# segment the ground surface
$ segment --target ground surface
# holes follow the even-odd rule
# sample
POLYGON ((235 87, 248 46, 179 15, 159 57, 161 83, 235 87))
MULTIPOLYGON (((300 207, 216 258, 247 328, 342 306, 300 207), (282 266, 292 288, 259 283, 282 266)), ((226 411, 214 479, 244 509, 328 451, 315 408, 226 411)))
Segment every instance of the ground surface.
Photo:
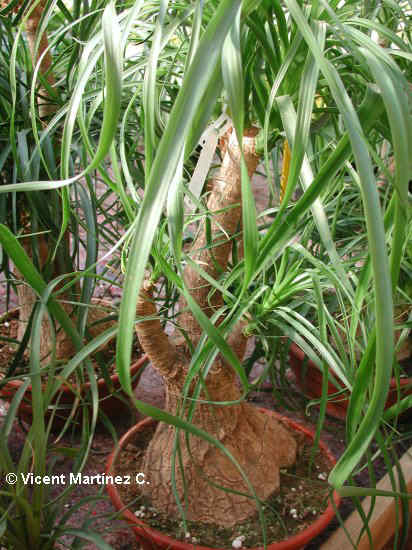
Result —
MULTIPOLYGON (((79 509, 73 516, 72 521, 73 525, 80 526, 84 518, 94 517, 93 529, 102 534, 107 542, 116 550, 137 548, 133 534, 123 522, 107 519, 115 512, 108 500, 100 500, 95 504, 79 509)), ((83 473, 89 475, 103 473, 107 458, 113 447, 112 437, 103 431, 98 431, 94 438, 93 447, 83 473)), ((158 406, 163 406, 164 394, 162 380, 149 365, 143 374, 135 395, 140 399, 158 406)), ((339 456, 344 450, 344 443, 343 439, 344 427, 343 423, 328 416, 322 437, 335 455, 339 456)), ((25 440, 25 432, 17 422, 10 436, 9 444, 14 458, 19 456, 25 440)), ((251 398, 255 404, 272 409, 280 410, 274 401, 272 394, 266 391, 254 393, 251 398)), ((81 498, 98 491, 98 487, 92 486, 79 486, 73 491, 66 507, 71 507, 81 498)), ((115 423, 119 437, 136 420, 132 418, 121 418, 115 423)), ((282 412, 303 424, 311 425, 310 418, 306 417, 303 411, 288 412, 282 410, 282 412)), ((56 473, 68 473, 70 469, 70 461, 59 463, 56 468, 56 473)), ((313 550, 318 549, 322 541, 326 539, 326 534, 307 545, 307 550, 313 550)), ((343 516, 348 515, 352 508, 349 501, 344 501, 340 509, 343 516)), ((367 476, 358 476, 358 480, 363 484, 367 484, 367 476)), ((381 465, 376 473, 380 478, 385 472, 381 465)), ((1 401, 0 413, 4 413, 7 405, 1 401)), ((338 525, 335 520, 329 529, 328 534, 338 525)), ((88 545, 86 550, 94 550, 96 546, 88 545)), ((317 412, 313 411, 312 420, 316 417, 317 412)), ((70 548, 70 540, 66 541, 70 548)))
MULTIPOLYGON (((132 550, 138 548, 131 530, 122 521, 113 521, 114 510, 107 498, 80 509, 72 517, 73 525, 80 526, 85 519, 91 517, 95 520, 92 526, 116 550, 132 550)), ((84 470, 85 474, 103 473, 107 458, 113 447, 112 437, 104 431, 98 431, 94 438, 93 447, 84 470)), ((144 372, 135 395, 143 401, 163 407, 164 393, 162 381, 149 365, 144 372)), ((293 412, 283 410, 270 391, 260 391, 249 397, 257 405, 277 410, 304 424, 313 424, 316 420, 316 409, 312 408, 309 416, 305 414, 305 403, 301 399, 299 408, 293 412)), ((340 421, 327 417, 322 435, 323 439, 338 458, 344 450, 344 424, 340 421)), ((11 432, 9 443, 12 454, 16 459, 21 452, 25 438, 25 431, 17 421, 11 432)), ((259 212, 267 206, 268 200, 267 186, 262 176, 255 177, 255 195, 259 212)), ((106 283, 101 283, 96 287, 95 296, 113 300, 115 304, 121 297, 121 289, 106 283)), ((66 507, 71 507, 81 498, 99 490, 97 486, 78 486, 72 493, 66 507)), ((16 305, 16 296, 11 291, 9 304, 6 303, 6 285, 4 279, 0 279, 0 314, 8 308, 16 305)), ((139 416, 118 419, 115 423, 118 436, 122 435, 139 416)), ((336 519, 326 533, 307 546, 307 550, 316 550, 337 525, 336 519)), ((56 473, 68 473, 71 463, 63 461, 56 466, 56 473)), ((346 517, 352 509, 350 501, 344 500, 340 509, 342 516, 346 517)), ((363 485, 368 485, 368 475, 363 471, 357 478, 358 482, 363 485)), ((379 460, 376 467, 376 474, 379 479, 386 471, 379 460)), ((0 399, 0 423, 8 405, 0 399)), ((63 547, 71 548, 70 539, 65 539, 63 547)), ((405 441, 403 445, 405 449, 410 446, 411 442, 405 441)), ((87 545, 86 550, 94 550, 95 546, 87 545)), ((64 444, 66 439, 59 443, 64 444)), ((293 390, 293 379, 291 380, 293 390)))
MULTIPOLYGON (((116 550, 138 548, 133 535, 129 528, 121 521, 113 521, 114 510, 109 500, 105 499, 79 509, 73 516, 71 523, 79 527, 86 518, 93 517, 92 528, 103 535, 106 541, 116 550)), ((164 390, 162 380, 149 364, 143 373, 135 393, 136 397, 141 400, 159 407, 163 407, 164 399, 164 390)), ((103 473, 108 456, 113 447, 113 439, 106 431, 98 430, 94 438, 92 450, 84 470, 85 474, 90 475, 103 473)), ((266 383, 264 391, 251 393, 250 398, 256 405, 279 411, 303 424, 312 425, 316 422, 317 413, 315 408, 310 408, 310 416, 305 415, 304 402, 301 401, 301 408, 292 412, 281 408, 274 398, 272 392, 268 391, 270 384, 266 383)), ((322 438, 336 456, 340 456, 344 450, 344 423, 327 416, 322 434, 322 438)), ((22 426, 16 422, 9 440, 10 449, 14 458, 18 458, 25 441, 25 432, 22 426)), ((80 499, 100 490, 98 486, 77 486, 73 492, 66 506, 71 507, 80 499)), ((142 417, 138 413, 129 417, 113 420, 119 437, 134 423, 142 417)), ((321 544, 337 526, 338 522, 334 520, 326 532, 307 546, 307 550, 317 550, 321 544)), ((340 509, 343 519, 347 516, 354 507, 348 499, 343 499, 340 509)), ((62 461, 55 469, 56 473, 70 473, 70 461, 62 461)), ((376 461, 376 475, 378 479, 386 473, 385 469, 381 461, 376 461)), ((363 472, 357 476, 357 482, 367 487, 369 481, 367 473, 363 472)), ((66 435, 59 444, 76 444, 76 439, 66 435)), ((7 404, 0 399, 0 418, 6 412, 7 404)), ((411 445, 411 441, 406 441, 401 444, 405 450, 411 445)), ((96 546, 90 545, 84 547, 88 550, 94 550, 96 546)), ((262 366, 256 365, 253 377, 262 366)), ((70 548, 70 539, 66 539, 66 547, 70 548)), ((290 374, 290 380, 293 388, 293 378, 290 374)), ((400 448, 399 455, 403 453, 400 448)))

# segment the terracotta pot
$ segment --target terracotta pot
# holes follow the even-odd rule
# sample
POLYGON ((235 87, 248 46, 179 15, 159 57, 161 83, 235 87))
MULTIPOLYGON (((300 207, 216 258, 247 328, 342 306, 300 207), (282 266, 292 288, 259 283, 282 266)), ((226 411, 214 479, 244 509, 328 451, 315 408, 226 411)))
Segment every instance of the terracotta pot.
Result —
MULTIPOLYGON (((290 347, 289 358, 291 367, 295 375, 297 384, 303 393, 312 399, 320 398, 322 394, 322 384, 323 374, 315 364, 310 359, 306 358, 305 354, 301 348, 293 342, 290 347)), ((349 400, 346 393, 338 396, 335 401, 327 403, 327 412, 332 416, 339 419, 345 419, 349 403, 349 400)), ((389 392, 385 407, 388 408, 397 402, 397 392, 396 379, 392 377, 389 392)), ((412 377, 400 379, 400 386, 402 397, 412 394, 412 377)), ((328 384, 328 395, 332 395, 340 390, 330 381, 328 384)))
MULTIPOLYGON (((138 541, 144 550, 210 550, 207 547, 191 544, 176 540, 152 528, 136 517, 126 506, 122 501, 116 485, 108 484, 106 487, 113 505, 117 510, 122 512, 122 517, 130 523, 138 541)), ((285 540, 267 545, 267 550, 296 550, 301 549, 311 540, 323 531, 334 517, 334 506, 329 502, 328 506, 322 515, 318 518, 308 527, 299 533, 285 540)), ((113 466, 118 455, 137 435, 156 422, 151 418, 146 418, 130 429, 120 440, 117 446, 109 457, 106 467, 106 474, 111 475, 113 466)), ((304 434, 313 440, 315 432, 273 411, 265 409, 259 409, 263 412, 287 423, 292 429, 304 434)), ((325 444, 321 441, 319 446, 328 459, 335 465, 336 460, 325 444)), ((334 491, 333 498, 336 507, 340 505, 340 496, 334 491)), ((253 550, 263 550, 263 548, 253 550)))
MULTIPOLYGON (((97 380, 97 384, 99 399, 99 408, 107 415, 112 418, 128 411, 128 406, 122 401, 116 397, 116 395, 127 396, 122 390, 119 378, 117 374, 113 374, 110 378, 111 382, 111 388, 108 387, 105 379, 101 378, 97 380)), ((58 409, 54 417, 53 424, 56 428, 61 425, 66 421, 69 414, 75 401, 76 395, 71 387, 63 383, 60 387, 57 395, 54 400, 57 404, 58 409)), ((29 385, 19 406, 19 416, 30 423, 32 417, 32 386, 29 385)), ((23 380, 10 380, 3 385, 0 389, 0 397, 7 400, 11 401, 16 393, 23 383, 23 380)), ((143 355, 136 362, 131 365, 130 374, 133 379, 132 386, 134 390, 138 383, 138 377, 136 376, 139 371, 148 360, 147 355, 143 355)), ((0 322, 4 322, 8 318, 18 317, 19 310, 15 309, 0 317, 0 322)), ((90 389, 90 382, 86 382, 80 387, 80 396, 85 397, 90 389)))

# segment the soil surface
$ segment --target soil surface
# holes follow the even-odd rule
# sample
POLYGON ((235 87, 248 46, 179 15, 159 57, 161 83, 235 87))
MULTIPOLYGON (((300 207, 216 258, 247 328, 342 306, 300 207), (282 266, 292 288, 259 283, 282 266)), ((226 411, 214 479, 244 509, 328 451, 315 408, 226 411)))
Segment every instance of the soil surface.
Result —
MULTIPOLYGON (((80 526, 86 518, 93 518, 91 528, 99 532, 115 550, 139 548, 129 527, 122 521, 113 522, 112 518, 116 512, 107 498, 80 508, 74 513, 71 519, 72 526, 80 526)), ((302 424, 310 426, 316 423, 317 411, 314 406, 306 411, 306 403, 297 390, 294 405, 299 405, 294 411, 282 409, 269 390, 270 383, 266 380, 263 390, 250 395, 250 400, 257 405, 276 410, 302 424)), ((149 364, 144 370, 135 393, 137 398, 161 408, 164 403, 164 388, 160 377, 149 364)), ((111 435, 104 431, 98 431, 94 437, 92 449, 84 471, 88 475, 103 473, 108 456, 114 445, 111 435)), ((321 437, 337 458, 345 449, 344 437, 345 429, 342 422, 327 415, 321 437)), ((15 460, 19 457, 24 444, 26 433, 23 427, 16 421, 9 439, 9 447, 15 460)), ((71 494, 66 506, 71 507, 84 497, 102 491, 102 487, 92 486, 77 486, 71 494)), ((112 419, 118 438, 143 416, 136 412, 128 418, 112 419)), ((338 519, 334 519, 326 531, 306 546, 306 550, 318 550, 321 545, 339 525, 338 519)), ((341 515, 344 520, 354 508, 350 499, 343 499, 340 508, 341 515)), ((361 486, 370 486, 370 480, 367 471, 361 471, 356 477, 356 482, 361 486)), ((375 464, 375 474, 378 480, 387 472, 381 459, 376 459, 375 464)), ((65 435, 59 445, 79 444, 78 434, 65 435)), ((72 463, 68 460, 56 465, 55 473, 69 473, 72 463)), ((412 445, 411 437, 397 444, 398 457, 412 445)), ((0 400, 0 421, 5 414, 8 406, 4 401, 0 400)), ((407 432, 409 427, 408 420, 399 429, 407 432)), ((95 546, 88 543, 85 550, 96 550, 95 546)), ((291 394, 293 394, 293 378, 290 374, 291 394)), ((63 541, 70 549, 70 538, 63 541)), ((255 371, 250 377, 256 377, 255 371)))
MULTIPOLYGON (((267 542, 277 542, 299 533, 316 520, 326 509, 329 491, 326 480, 332 466, 326 456, 320 452, 316 457, 310 470, 309 466, 314 441, 299 432, 294 432, 298 441, 297 461, 293 467, 280 470, 280 490, 272 495, 263 505, 266 527, 267 542)), ((118 490, 125 505, 147 525, 175 539, 213 548, 230 548, 235 538, 242 537, 243 547, 252 548, 263 545, 261 521, 258 514, 230 529, 189 520, 185 529, 180 518, 171 518, 152 506, 150 499, 143 495, 138 484, 118 485, 118 490)), ((144 452, 154 432, 155 424, 148 427, 124 448, 118 457, 113 474, 122 476, 129 475, 133 478, 136 472, 142 471, 144 452)))
MULTIPOLYGON (((107 496, 92 503, 85 504, 76 510, 71 517, 70 524, 75 527, 80 527, 85 520, 93 519, 90 528, 102 535, 106 542, 116 550, 134 550, 140 548, 133 533, 126 523, 120 520, 115 520, 116 513, 107 496)), ((266 379, 260 390, 250 395, 249 399, 259 406, 277 410, 304 425, 313 426, 316 422, 318 413, 315 407, 306 410, 307 402, 297 389, 292 375, 289 371, 287 393, 282 386, 266 379), (285 403, 284 395, 292 398, 285 403)), ((103 473, 107 459, 114 446, 113 436, 108 432, 101 429, 94 434, 92 447, 83 474, 93 475, 103 473)), ((142 401, 161 408, 164 403, 164 388, 161 378, 150 365, 145 368, 135 393, 136 397, 142 401)), ((338 459, 345 449, 345 427, 343 422, 327 416, 323 428, 321 437, 338 459)), ((121 297, 121 276, 111 271, 105 273, 106 279, 113 278, 113 284, 108 280, 99 282, 96 286, 94 296, 110 300, 115 304, 119 302, 121 297)), ((11 430, 8 443, 13 460, 17 460, 20 456, 25 441, 27 426, 16 421, 11 430)), ((71 493, 65 505, 67 509, 73 508, 84 497, 100 493, 105 496, 104 487, 96 485, 77 485, 71 493)), ((268 206, 269 199, 268 188, 264 176, 255 175, 253 179, 254 183, 254 191, 258 212, 263 212, 268 206)), ((1 272, 0 277, 0 314, 17 306, 16 296, 1 272)), ((118 438, 130 427, 143 417, 139 412, 131 412, 130 416, 111 420, 118 438)), ((306 546, 306 550, 317 550, 339 524, 336 518, 324 533, 306 546)), ((80 434, 75 432, 66 434, 58 441, 59 446, 70 446, 75 447, 80 445, 80 434)), ((54 473, 70 473, 73 462, 68 458, 56 462, 54 473)), ((343 499, 339 511, 344 520, 354 508, 350 499, 343 499)), ((398 443, 396 448, 399 457, 412 445, 412 438, 409 436, 398 443)), ((369 474, 363 470, 354 477, 360 486, 370 486, 369 474)), ((378 459, 374 462, 376 479, 380 479, 386 472, 382 459, 378 459)), ((7 412, 8 404, 0 398, 0 425, 7 412)), ((60 541, 59 548, 72 548, 72 538, 66 537, 60 541)), ((10 346, 8 342, 2 344, 0 340, 0 354, 10 346)), ((412 422, 406 419, 404 426, 400 426, 400 432, 409 430, 408 422, 412 422)), ((90 543, 85 546, 84 550, 96 550, 96 546, 90 543)), ((84 250, 80 250, 81 261, 84 265, 85 254, 84 250)), ((282 474, 284 483, 287 484, 287 475, 292 476, 286 472, 282 474)), ((99 251, 100 256, 107 251, 104 244, 99 251)), ((98 267, 99 273, 103 268, 99 263, 98 267)), ((253 348, 253 341, 248 348, 253 348)), ((255 371, 251 379, 257 375, 255 371)), ((262 368, 257 364, 257 370, 262 368)))

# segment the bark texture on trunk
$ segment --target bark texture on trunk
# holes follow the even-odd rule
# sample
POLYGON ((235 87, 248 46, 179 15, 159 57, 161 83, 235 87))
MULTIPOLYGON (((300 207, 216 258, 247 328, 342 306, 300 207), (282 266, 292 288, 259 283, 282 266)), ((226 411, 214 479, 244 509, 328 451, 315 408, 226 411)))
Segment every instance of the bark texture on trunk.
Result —
MULTIPOLYGON (((17 338, 21 342, 25 332, 34 307, 38 300, 36 293, 23 280, 17 287, 17 292, 19 308, 19 320, 17 338)), ((42 322, 42 327, 40 341, 40 352, 42 360, 47 360, 52 350, 52 331, 49 319, 45 316, 42 322)), ((57 359, 61 359, 69 357, 75 352, 71 341, 61 329, 57 331, 55 343, 56 345, 56 355, 57 359)), ((50 251, 48 243, 44 235, 40 235, 36 237, 38 247, 39 261, 39 266, 41 270, 45 266, 50 251)), ((66 294, 62 299, 61 305, 70 317, 73 312, 73 306, 69 303, 65 303, 65 299, 68 302, 73 301, 70 295, 66 294)), ((29 257, 32 258, 32 253, 30 237, 21 238, 21 243, 29 257)), ((57 270, 57 265, 52 277, 57 276, 61 270, 57 270)), ((20 273, 15 269, 15 274, 18 279, 22 280, 20 273)), ((67 242, 62 244, 68 247, 69 243, 67 242)))
MULTIPOLYGON (((54 88, 55 80, 53 72, 50 70, 52 65, 52 58, 50 50, 46 51, 49 45, 46 31, 41 36, 39 45, 36 56, 35 48, 37 31, 39 27, 41 18, 46 4, 45 0, 41 0, 32 12, 26 23, 26 29, 27 39, 31 54, 33 65, 34 67, 44 52, 46 52, 40 63, 39 73, 45 78, 51 88, 54 88)), ((39 85, 37 102, 38 106, 40 119, 45 122, 56 112, 56 105, 52 102, 48 92, 45 86, 39 85)))
MULTIPOLYGON (((22 341, 26 329, 34 306, 39 299, 30 286, 24 283, 19 273, 15 269, 15 276, 21 281, 16 287, 19 309, 19 320, 17 337, 18 341, 22 341)), ((88 330, 91 339, 113 325, 115 321, 102 321, 108 314, 107 309, 98 306, 111 305, 100 300, 95 300, 90 304, 87 318, 88 330)), ((57 323, 55 336, 56 356, 58 360, 68 359, 73 356, 76 351, 71 340, 57 323)), ((49 319, 46 315, 43 319, 40 341, 40 353, 42 361, 47 362, 50 358, 53 341, 53 333, 49 319)), ((80 284, 76 284, 73 290, 62 293, 57 296, 61 306, 72 320, 75 315, 75 308, 74 303, 79 301, 81 294, 80 284)), ((35 236, 38 249, 39 266, 42 271, 47 261, 48 256, 52 247, 44 235, 35 236)), ((50 278, 54 278, 61 274, 70 271, 70 267, 63 265, 56 260, 53 264, 54 270, 50 278)), ((33 255, 29 236, 21 239, 21 243, 29 257, 33 255)), ((64 256, 69 257, 69 234, 67 232, 61 245, 68 251, 64 256)), ((54 289, 57 291, 64 285, 60 284, 54 289)))
MULTIPOLYGON (((264 500, 279 488, 279 468, 293 465, 296 455, 296 441, 283 425, 246 402, 228 406, 201 402, 206 401, 218 402, 238 400, 241 396, 235 372, 219 355, 204 382, 193 416, 192 423, 210 434, 224 445, 240 465, 260 499, 264 500)), ((225 454, 201 438, 190 435, 188 447, 185 434, 180 433, 181 457, 176 459, 175 475, 177 490, 182 503, 187 502, 187 519, 227 526, 232 526, 256 513, 256 505, 244 480, 236 467, 225 454), (221 487, 244 494, 236 494, 222 490, 221 487)), ((216 280, 226 270, 231 252, 232 239, 238 228, 241 216, 240 150, 233 131, 225 151, 221 168, 215 180, 208 204, 211 220, 212 247, 208 247, 205 228, 200 231, 192 246, 191 258, 216 280)), ((152 287, 146 284, 141 291, 137 307, 137 316, 149 319, 136 323, 136 330, 142 347, 165 380, 167 410, 174 414, 187 412, 187 405, 182 402, 182 393, 190 362, 189 350, 178 332, 170 340, 163 331, 152 296, 152 287)), ((173 427, 160 423, 146 451, 143 469, 150 474, 150 483, 145 489, 154 506, 172 516, 177 516, 179 511, 172 489, 172 459, 176 433, 173 427)), ((221 305, 221 296, 217 293, 210 296, 210 286, 197 270, 187 265, 184 276, 192 295, 209 317, 221 305)), ((202 331, 182 299, 179 304, 182 312, 178 323, 196 346, 202 331)), ((250 177, 256 170, 258 159, 255 149, 256 129, 247 131, 242 144, 250 177)), ((246 339, 242 330, 243 324, 239 323, 227 340, 241 361, 245 353, 246 339)), ((193 385, 188 393, 192 396, 193 385)))
MULTIPOLYGON (((226 407, 220 406, 198 405, 192 421, 196 426, 204 429, 222 443, 240 465, 260 499, 264 501, 279 488, 279 468, 291 466, 295 459, 295 441, 284 427, 251 405, 246 403, 226 407)), ((181 459, 184 481, 176 455, 175 479, 178 493, 182 503, 187 502, 187 519, 230 527, 256 513, 256 504, 253 498, 249 498, 250 491, 237 468, 220 450, 202 439, 190 436, 188 446, 184 435, 180 434, 181 459), (244 495, 234 494, 217 487, 244 493, 244 495)), ((146 452, 143 471, 150 472, 150 484, 144 488, 156 507, 173 517, 178 516, 178 509, 172 490, 172 468, 171 459, 175 442, 175 430, 167 425, 160 423, 146 452)), ((233 380, 227 387, 221 398, 227 400, 237 398, 234 388, 236 384, 233 380)), ((168 389, 169 398, 172 390, 168 389)))
MULTIPOLYGON (((241 222, 241 180, 240 163, 241 153, 234 130, 226 140, 222 164, 218 173, 213 182, 213 186, 207 204, 207 209, 210 214, 210 231, 211 239, 208 243, 208 235, 205 225, 201 228, 191 248, 191 259, 213 279, 217 279, 226 271, 233 243, 233 239, 241 222)), ((193 297, 209 317, 222 305, 221 295, 217 292, 211 293, 211 286, 194 267, 187 266, 184 273, 186 284, 193 297)), ((180 314, 178 321, 181 329, 185 331, 195 347, 199 339, 202 331, 189 309, 183 297, 179 304, 180 314)), ((255 139, 257 131, 254 127, 245 132, 243 140, 243 151, 250 178, 256 170, 259 160, 255 147, 255 139)))
MULTIPOLYGON (((52 57, 50 51, 46 51, 49 45, 46 31, 42 33, 37 51, 35 47, 37 34, 46 4, 46 0, 41 0, 31 12, 27 20, 25 29, 33 66, 37 64, 38 60, 42 57, 40 64, 39 73, 48 83, 53 90, 55 83, 55 79, 52 70, 52 57)), ((26 328, 34 306, 38 299, 36 295, 30 287, 23 282, 17 286, 19 309, 18 341, 22 340, 26 328)), ((56 106, 51 99, 48 91, 45 86, 39 85, 37 103, 41 121, 45 125, 56 110, 56 106)), ((50 354, 52 347, 52 333, 49 320, 45 317, 42 324, 42 330, 40 342, 40 351, 42 358, 46 359, 50 354)), ((56 354, 58 359, 70 357, 74 351, 73 345, 60 328, 56 336, 56 354)), ((36 238, 37 242, 40 268, 43 268, 47 261, 51 246, 46 236, 40 235, 36 238)), ((54 261, 52 268, 54 277, 60 274, 73 271, 72 266, 61 266, 58 261, 54 261)), ((72 301, 72 295, 66 294, 60 297, 62 306, 70 317, 73 311, 73 305, 64 302, 72 301)), ((30 238, 23 238, 21 242, 28 255, 32 258, 32 250, 30 238)), ((27 217, 27 212, 22 212, 22 224, 26 232, 31 233, 30 221, 27 217)), ((67 232, 65 241, 62 245, 69 251, 69 235, 67 232)), ((21 274, 15 271, 15 276, 21 280, 21 274)), ((3 2, 4 7, 8 2, 3 2)), ((17 5, 16 10, 21 7, 17 5)))

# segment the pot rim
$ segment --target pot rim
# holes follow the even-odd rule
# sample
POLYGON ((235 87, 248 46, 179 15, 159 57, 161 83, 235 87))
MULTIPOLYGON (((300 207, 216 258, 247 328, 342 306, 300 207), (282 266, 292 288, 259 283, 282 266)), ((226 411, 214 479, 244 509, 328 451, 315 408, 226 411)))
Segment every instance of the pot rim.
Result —
MULTIPOLYGON (((131 376, 135 375, 149 359, 147 355, 143 353, 130 367, 130 372, 131 376)), ((23 383, 23 379, 13 379, 5 382, 0 391, 0 393, 6 389, 12 389, 17 391, 23 383)), ((4 322, 8 318, 19 313, 20 308, 16 307, 0 315, 0 323, 4 322)), ((73 393, 73 389, 64 382, 59 389, 60 391, 73 393)), ((115 372, 109 377, 113 385, 119 383, 119 375, 115 372)), ((106 380, 103 378, 98 378, 97 383, 98 389, 102 390, 106 385, 106 380)), ((89 390, 91 384, 90 382, 81 383, 80 389, 85 392, 89 390)), ((31 383, 27 388, 26 392, 30 392, 32 387, 31 383)), ((99 301, 105 302, 103 299, 99 301)))
MULTIPOLYGON (((290 353, 296 357, 299 361, 303 362, 306 356, 305 352, 294 342, 292 341, 289 348, 290 353)), ((400 378, 399 381, 400 387, 412 385, 412 377, 405 378, 400 378)), ((397 383, 395 377, 391 377, 390 384, 390 390, 397 390, 397 383)), ((315 368, 321 373, 316 364, 309 358, 307 358, 307 363, 309 367, 315 368)))
MULTIPOLYGON (((211 550, 209 547, 186 543, 175 539, 152 528, 136 517, 126 506, 123 502, 117 489, 116 485, 107 484, 106 488, 113 505, 117 510, 122 512, 122 516, 129 522, 137 535, 144 536, 146 532, 151 541, 179 550, 211 550)), ((326 528, 335 515, 334 507, 330 499, 324 512, 312 523, 305 529, 297 534, 281 541, 272 543, 267 545, 267 550, 296 550, 301 548, 326 528)), ((106 466, 105 474, 111 475, 113 465, 118 455, 132 437, 141 431, 147 426, 157 421, 151 417, 147 417, 131 428, 122 436, 117 445, 110 454, 106 466)), ((313 439, 314 431, 310 428, 292 420, 287 417, 269 409, 258 407, 263 413, 275 416, 280 421, 286 423, 295 430, 303 433, 313 439)), ((336 459, 325 443, 320 439, 319 446, 332 464, 336 464, 336 459)), ((334 490, 332 495, 335 507, 339 507, 341 496, 334 490)), ((263 550, 263 547, 256 547, 247 550, 263 550)), ((222 548, 212 550, 228 550, 222 548)))

